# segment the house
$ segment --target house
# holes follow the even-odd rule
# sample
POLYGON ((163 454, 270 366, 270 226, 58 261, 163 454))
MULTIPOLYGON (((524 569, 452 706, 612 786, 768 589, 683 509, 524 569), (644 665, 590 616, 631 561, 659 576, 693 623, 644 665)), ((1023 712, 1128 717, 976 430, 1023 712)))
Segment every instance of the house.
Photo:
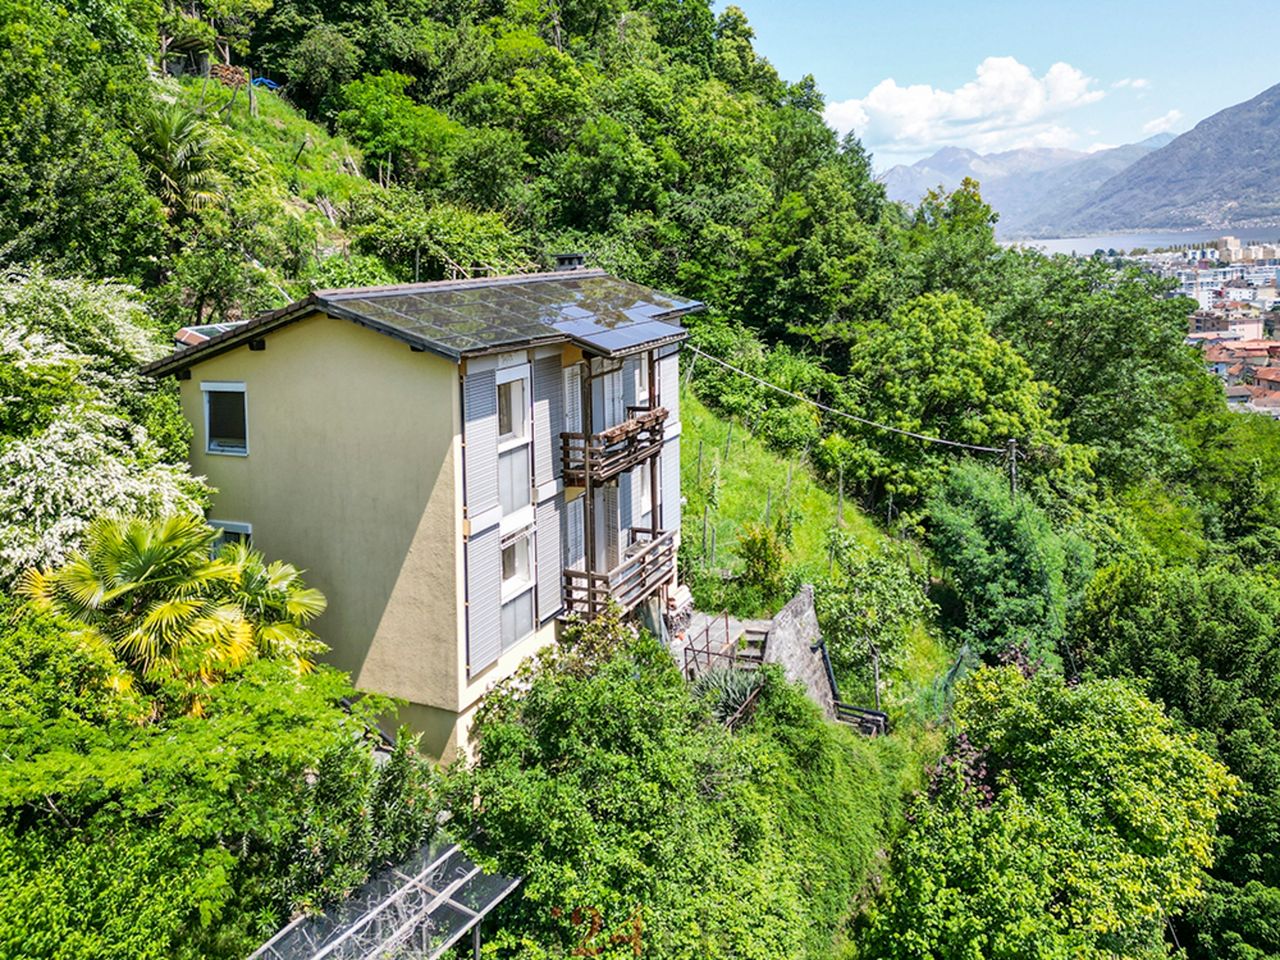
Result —
POLYGON ((677 351, 687 334, 678 321, 703 305, 581 267, 560 272, 317 292, 295 303, 204 337, 144 369, 180 380, 182 409, 194 427, 191 468, 217 489, 208 518, 229 537, 249 538, 269 556, 287 558, 327 595, 330 607, 317 626, 334 664, 351 672, 358 686, 407 700, 399 718, 424 733, 423 748, 443 758, 464 747, 470 718, 484 693, 532 652, 555 638, 565 616, 595 616, 613 601, 627 611, 656 606, 675 585, 680 513, 677 351))

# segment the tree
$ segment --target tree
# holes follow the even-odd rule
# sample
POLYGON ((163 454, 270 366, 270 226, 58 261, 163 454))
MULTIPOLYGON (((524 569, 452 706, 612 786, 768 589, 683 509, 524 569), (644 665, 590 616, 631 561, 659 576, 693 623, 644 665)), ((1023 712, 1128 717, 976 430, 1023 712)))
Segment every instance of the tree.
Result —
POLYGON ((953 468, 928 502, 929 541, 939 562, 948 570, 964 608, 963 622, 957 625, 959 636, 977 653, 992 659, 1008 647, 1025 647, 1033 656, 1056 658, 1065 634, 1067 618, 1091 574, 1092 556, 1088 545, 1077 536, 1057 534, 1045 513, 1025 494, 1013 496, 1004 477, 970 462, 953 468))
POLYGON ((615 618, 603 617, 569 631, 565 643, 544 653, 488 697, 475 722, 475 760, 453 775, 447 791, 459 835, 475 837, 476 853, 506 872, 525 877, 519 892, 498 908, 498 948, 534 956, 587 950, 618 960, 635 955, 721 957, 761 956, 828 957, 851 898, 871 867, 896 798, 894 755, 822 719, 813 704, 767 667, 754 717, 731 733, 711 716, 727 691, 709 687, 706 700, 696 700, 664 646, 648 635, 631 639, 615 618))
POLYGON ((1008 252, 1008 283, 991 310, 995 333, 1010 341, 1041 378, 1055 389, 1057 416, 1066 423, 1072 440, 1098 450, 1096 472, 1120 487, 1147 476, 1169 476, 1186 462, 1175 430, 1180 408, 1170 401, 1190 382, 1207 377, 1197 352, 1184 344, 1189 300, 1165 298, 1168 283, 1136 267, 1117 272, 1103 261, 1044 256, 1033 252, 1008 252))
MULTIPOLYGON (((1063 426, 1052 417, 1053 394, 1012 347, 989 334, 983 310, 953 294, 928 294, 906 303, 886 322, 871 324, 858 331, 849 347, 849 367, 834 404, 860 418, 951 441, 1002 449, 1010 438, 1016 438, 1024 450, 1036 450, 1047 465, 1057 460, 1071 470, 1076 453, 1066 448, 1063 426)), ((936 483, 944 463, 957 453, 912 438, 836 420, 840 434, 829 437, 818 454, 829 470, 844 462, 846 479, 862 488, 873 500, 896 495, 900 510, 912 505, 936 483)))
POLYGON ((196 212, 222 201, 221 178, 213 160, 209 133, 198 116, 177 103, 156 102, 140 113, 134 129, 133 144, 151 188, 162 204, 165 215, 175 232, 196 212))
POLYGON ((43 262, 59 271, 95 277, 140 277, 163 247, 160 206, 149 194, 119 119, 145 102, 147 79, 144 39, 118 8, 101 9, 102 22, 81 6, 72 11, 45 0, 8 0, 0 5, 0 31, 7 39, 0 69, 0 264, 43 262))
POLYGON ((132 287, 52 278, 40 271, 9 274, 0 284, 0 380, 14 403, 5 403, 0 418, 0 585, 8 585, 28 566, 61 564, 78 545, 91 519, 102 513, 156 516, 200 510, 207 490, 173 461, 185 461, 190 430, 178 407, 175 385, 139 376, 137 366, 164 353, 163 340, 132 287))
POLYGON ((404 735, 387 761, 375 766, 370 730, 391 704, 380 697, 359 697, 344 675, 325 666, 301 677, 285 663, 259 658, 207 690, 204 716, 165 713, 140 689, 118 683, 126 668, 108 648, 83 643, 84 625, 0 600, 0 696, 6 704, 0 735, 6 775, 0 779, 0 870, 6 895, 0 900, 0 954, 52 960, 126 956, 154 960, 244 957, 292 916, 342 897, 376 866, 400 860, 429 836, 436 822, 430 770, 404 735))
POLYGON ((1200 733, 1208 747, 1242 780, 1245 788, 1236 809, 1224 819, 1220 852, 1208 901, 1191 911, 1179 930, 1193 957, 1279 955, 1280 949, 1273 926, 1250 919, 1261 905, 1280 897, 1280 706, 1280 595, 1272 577, 1228 564, 1161 567, 1144 560, 1128 560, 1100 570, 1089 586, 1081 612, 1074 620, 1070 643, 1082 668, 1095 675, 1124 677, 1167 705, 1171 714, 1200 733))
POLYGON ((131 667, 148 690, 159 690, 197 714, 204 710, 202 690, 259 654, 286 661, 301 669, 310 668, 310 658, 325 649, 303 625, 324 610, 324 596, 302 586, 295 568, 279 562, 267 566, 260 554, 242 546, 228 546, 216 556, 210 555, 216 532, 197 517, 177 515, 159 522, 103 518, 90 525, 84 550, 53 571, 28 571, 20 590, 38 609, 54 611, 86 625, 85 641, 106 646, 131 667))
POLYGON ((864 946, 870 956, 887 958, 1057 958, 1162 957, 1165 918, 1200 895, 1205 869, 1212 860, 1215 827, 1235 788, 1234 778, 1150 702, 1116 679, 1069 686, 1045 670, 1030 680, 1013 667, 980 670, 960 686, 955 706, 956 733, 950 754, 939 763, 929 794, 912 805, 906 831, 895 847, 887 882, 869 920, 864 946))

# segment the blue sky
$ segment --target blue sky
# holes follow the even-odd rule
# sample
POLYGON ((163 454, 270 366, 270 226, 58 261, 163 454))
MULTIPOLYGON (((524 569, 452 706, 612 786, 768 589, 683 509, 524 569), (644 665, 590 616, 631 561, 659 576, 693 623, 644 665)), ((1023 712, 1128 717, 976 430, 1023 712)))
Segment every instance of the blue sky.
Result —
POLYGON ((1048 3, 1037 0, 985 0, 966 3, 908 0, 867 2, 828 0, 738 0, 756 31, 756 47, 790 81, 812 72, 827 99, 827 120, 842 131, 853 128, 875 155, 877 169, 915 160, 949 144, 985 152, 1035 144, 1087 150, 1136 141, 1157 132, 1181 133, 1216 111, 1250 98, 1280 80, 1266 18, 1178 0, 1048 3))

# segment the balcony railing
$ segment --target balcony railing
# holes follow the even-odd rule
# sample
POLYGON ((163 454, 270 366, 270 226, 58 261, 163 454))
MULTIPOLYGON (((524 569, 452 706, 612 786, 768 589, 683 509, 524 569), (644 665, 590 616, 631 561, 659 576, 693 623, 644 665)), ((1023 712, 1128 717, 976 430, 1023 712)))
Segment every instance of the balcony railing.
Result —
POLYGON ((562 473, 566 486, 584 486, 588 475, 594 484, 606 482, 659 452, 663 442, 664 424, 668 416, 667 408, 627 407, 628 420, 598 433, 562 432, 562 473))
POLYGON ((633 528, 632 534, 636 541, 621 562, 607 573, 568 569, 564 570, 565 615, 581 615, 590 620, 605 611, 612 600, 623 613, 627 613, 673 579, 676 554, 674 530, 661 532, 654 538, 650 531, 633 528))

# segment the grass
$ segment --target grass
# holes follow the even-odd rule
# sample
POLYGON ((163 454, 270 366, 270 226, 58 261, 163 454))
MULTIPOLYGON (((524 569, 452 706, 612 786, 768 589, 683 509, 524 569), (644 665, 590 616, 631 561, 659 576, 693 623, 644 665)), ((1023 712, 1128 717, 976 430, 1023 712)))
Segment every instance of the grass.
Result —
MULTIPOLYGON (((733 548, 741 531, 749 524, 763 522, 767 507, 772 521, 781 509, 792 511, 792 543, 784 561, 805 580, 824 573, 828 562, 827 537, 843 512, 843 524, 865 547, 879 547, 888 537, 857 505, 846 499, 842 512, 836 494, 818 481, 807 462, 777 452, 739 423, 730 424, 687 389, 681 389, 681 488, 685 499, 682 530, 682 563, 700 609, 716 611, 724 605, 739 615, 765 617, 775 612, 768 603, 724 589, 718 571, 731 572, 739 564, 733 548), (708 506, 707 547, 715 532, 715 553, 706 563, 711 575, 697 576, 693 567, 701 568, 703 506, 708 506)), ((920 730, 937 714, 942 701, 938 682, 953 663, 953 656, 935 623, 921 621, 910 631, 901 661, 889 677, 888 703, 895 721, 920 730)), ((927 555, 918 551, 912 565, 918 575, 927 565, 927 555)))
MULTIPOLYGON (((683 515, 682 539, 695 557, 701 558, 703 509, 708 505, 707 566, 712 569, 731 569, 735 562, 734 545, 746 524, 764 522, 767 509, 771 522, 784 510, 791 511, 793 540, 788 560, 802 571, 819 571, 827 561, 827 534, 837 523, 840 510, 835 493, 818 484, 808 465, 798 458, 788 458, 768 447, 740 424, 729 425, 688 390, 681 391, 681 488, 686 500, 683 515), (715 554, 709 554, 714 530, 715 554)), ((879 543, 885 535, 848 499, 843 506, 843 525, 868 547, 879 543)))
POLYGON ((212 79, 205 90, 202 78, 184 78, 181 82, 180 100, 189 107, 196 108, 204 89, 204 113, 209 120, 217 120, 260 150, 270 164, 276 177, 289 186, 290 192, 309 202, 323 196, 338 204, 370 186, 366 179, 350 172, 353 166, 359 170, 360 151, 341 137, 330 135, 323 126, 312 122, 278 95, 263 88, 255 88, 257 116, 250 115, 247 95, 243 89, 235 97, 236 103, 224 113, 220 112, 233 95, 231 89, 212 79))

